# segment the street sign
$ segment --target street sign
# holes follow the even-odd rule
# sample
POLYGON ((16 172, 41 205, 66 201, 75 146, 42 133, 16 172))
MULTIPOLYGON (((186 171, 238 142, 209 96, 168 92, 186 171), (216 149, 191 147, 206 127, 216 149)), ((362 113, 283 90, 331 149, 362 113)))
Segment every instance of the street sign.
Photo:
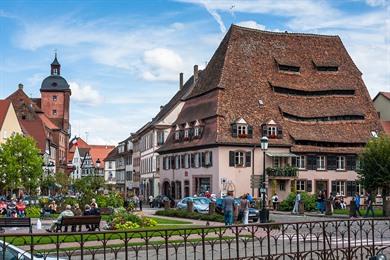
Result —
POLYGON ((266 193, 266 188, 261 188, 260 191, 262 193, 266 193))

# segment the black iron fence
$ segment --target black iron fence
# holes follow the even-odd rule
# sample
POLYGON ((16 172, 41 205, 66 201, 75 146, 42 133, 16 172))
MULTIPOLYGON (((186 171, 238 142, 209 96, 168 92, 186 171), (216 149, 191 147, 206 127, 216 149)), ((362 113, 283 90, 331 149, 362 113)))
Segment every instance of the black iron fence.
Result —
POLYGON ((72 233, 24 234, 1 234, 1 241, 7 241, 0 246, 1 254, 0 259, 45 259, 51 257, 59 259, 180 259, 366 259, 381 252, 386 256, 390 256, 390 218, 377 218, 372 219, 333 220, 305 222, 238 225, 228 227, 222 226, 210 226, 163 229, 148 229, 129 231, 117 231, 72 233), (21 249, 14 258, 9 257, 17 248, 21 249))

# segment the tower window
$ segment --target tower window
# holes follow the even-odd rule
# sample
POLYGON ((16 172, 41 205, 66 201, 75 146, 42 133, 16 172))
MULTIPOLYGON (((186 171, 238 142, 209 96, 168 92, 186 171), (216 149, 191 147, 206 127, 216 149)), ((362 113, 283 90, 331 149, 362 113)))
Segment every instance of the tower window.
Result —
POLYGON ((56 75, 58 75, 58 69, 56 68, 53 69, 53 74, 56 75))
POLYGON ((53 101, 57 101, 57 96, 55 95, 53 95, 52 98, 53 101))
POLYGON ((53 115, 57 115, 57 110, 54 109, 52 112, 53 115))

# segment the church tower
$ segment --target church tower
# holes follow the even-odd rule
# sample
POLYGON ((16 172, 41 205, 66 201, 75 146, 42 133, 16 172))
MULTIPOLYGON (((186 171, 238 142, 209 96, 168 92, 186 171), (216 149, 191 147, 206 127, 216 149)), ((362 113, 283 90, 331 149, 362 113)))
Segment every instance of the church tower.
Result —
POLYGON ((57 54, 55 54, 55 58, 51 64, 51 75, 45 78, 42 83, 40 90, 41 94, 41 109, 55 124, 69 135, 70 131, 69 115, 70 103, 71 90, 69 85, 65 79, 61 75, 61 66, 57 59, 57 54))

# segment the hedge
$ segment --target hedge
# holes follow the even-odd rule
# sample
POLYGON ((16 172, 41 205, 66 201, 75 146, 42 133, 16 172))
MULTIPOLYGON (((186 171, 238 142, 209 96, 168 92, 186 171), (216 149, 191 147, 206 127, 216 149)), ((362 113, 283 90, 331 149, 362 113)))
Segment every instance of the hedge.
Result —
MULTIPOLYGON (((304 204, 305 211, 315 211, 316 209, 316 195, 312 195, 305 192, 302 192, 301 195, 301 200, 303 200, 304 204)), ((290 193, 288 197, 280 203, 279 208, 279 210, 284 211, 292 211, 295 201, 296 193, 290 193)))
POLYGON ((208 221, 219 222, 224 222, 224 216, 216 213, 211 215, 207 214, 202 214, 194 212, 188 212, 187 210, 173 209, 168 209, 166 210, 162 210, 156 211, 155 215, 164 216, 173 217, 191 219, 208 221))

